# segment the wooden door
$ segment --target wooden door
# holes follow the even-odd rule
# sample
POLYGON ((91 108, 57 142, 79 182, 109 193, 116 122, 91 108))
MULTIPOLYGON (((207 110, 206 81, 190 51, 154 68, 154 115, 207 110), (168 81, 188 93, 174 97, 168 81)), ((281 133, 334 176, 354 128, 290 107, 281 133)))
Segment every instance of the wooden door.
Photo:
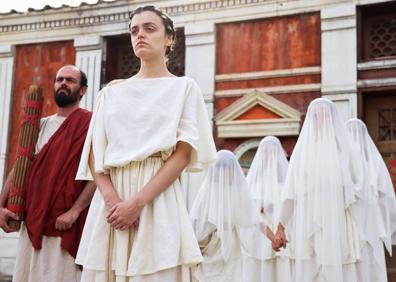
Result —
MULTIPOLYGON (((396 188, 396 90, 388 92, 371 93, 365 97, 365 118, 368 131, 384 159, 387 165, 393 181, 394 188, 396 188)), ((395 254, 391 259, 387 254, 387 266, 389 282, 396 282, 396 258, 395 254)), ((396 245, 393 248, 393 255, 396 251, 396 245)))
POLYGON ((8 174, 14 165, 16 154, 16 148, 18 140, 20 126, 22 118, 22 109, 24 97, 28 91, 30 85, 37 84, 43 88, 44 100, 43 116, 47 116, 56 113, 56 105, 53 98, 54 94, 54 81, 57 70, 65 64, 75 64, 75 49, 73 45, 73 41, 59 41, 61 42, 40 43, 36 44, 20 45, 16 46, 15 73, 15 77, 13 83, 12 103, 9 148, 9 155, 7 165, 8 174))

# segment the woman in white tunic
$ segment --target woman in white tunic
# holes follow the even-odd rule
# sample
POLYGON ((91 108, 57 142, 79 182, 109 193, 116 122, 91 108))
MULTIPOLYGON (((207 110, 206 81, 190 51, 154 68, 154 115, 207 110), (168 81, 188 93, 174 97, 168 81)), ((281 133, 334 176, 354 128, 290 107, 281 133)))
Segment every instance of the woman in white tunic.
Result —
POLYGON ((201 282, 242 282, 242 258, 240 236, 239 231, 241 227, 249 227, 259 224, 259 213, 255 208, 253 200, 248 190, 246 181, 241 168, 233 153, 226 150, 222 150, 218 152, 218 159, 216 163, 210 167, 206 176, 201 186, 190 212, 190 217, 193 223, 194 229, 201 248, 204 259, 194 273, 194 277, 201 282))
POLYGON ((83 266, 82 281, 127 281, 131 282, 142 281, 146 282, 153 281, 170 282, 190 280, 189 266, 199 263, 202 258, 184 202, 178 177, 184 169, 195 170, 203 169, 217 157, 204 101, 198 85, 191 78, 174 76, 166 69, 166 54, 174 39, 173 22, 163 13, 151 5, 136 9, 131 15, 130 30, 132 44, 135 54, 141 59, 141 68, 135 76, 103 88, 100 92, 85 144, 79 169, 77 179, 88 179, 91 172, 99 188, 93 199, 75 262, 83 266))
POLYGON ((346 124, 349 131, 353 138, 354 145, 359 151, 358 160, 363 166, 363 185, 361 190, 357 195, 358 226, 360 227, 361 245, 361 259, 357 265, 358 269, 359 281, 367 282, 374 281, 378 282, 387 281, 386 265, 383 242, 391 256, 392 254, 392 244, 391 239, 396 230, 396 207, 395 194, 390 176, 385 164, 381 156, 367 131, 365 124, 360 119, 350 119, 346 124))
POLYGON ((298 140, 290 160, 285 186, 284 202, 281 209, 280 222, 276 236, 275 241, 282 241, 284 246, 286 239, 284 227, 289 226, 291 235, 289 239, 291 255, 295 263, 293 280, 297 282, 323 281, 352 282, 357 280, 356 273, 356 262, 360 257, 359 236, 351 209, 355 200, 355 192, 360 189, 361 169, 357 166, 356 155, 351 142, 351 138, 344 123, 340 119, 334 103, 324 98, 319 98, 311 102, 298 140))
MULTIPOLYGON (((260 143, 247 176, 248 185, 256 204, 267 227, 275 231, 279 221, 279 215, 281 203, 281 196, 285 180, 288 167, 288 163, 285 152, 278 138, 271 136, 267 136, 260 143)), ((275 282, 280 281, 284 282, 291 281, 291 268, 289 258, 289 252, 288 248, 275 252, 272 248, 272 243, 270 239, 264 236, 259 228, 254 228, 250 230, 243 231, 241 236, 248 236, 250 245, 245 246, 244 250, 243 269, 244 281, 259 282, 275 282)))

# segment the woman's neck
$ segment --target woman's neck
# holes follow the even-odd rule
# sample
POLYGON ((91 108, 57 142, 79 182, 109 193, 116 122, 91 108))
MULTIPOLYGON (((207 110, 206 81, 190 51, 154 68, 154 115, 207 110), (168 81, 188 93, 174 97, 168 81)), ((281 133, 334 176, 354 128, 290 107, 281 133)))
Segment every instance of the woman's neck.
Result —
POLYGON ((166 62, 164 58, 163 58, 158 59, 146 60, 141 60, 141 66, 139 72, 134 76, 137 78, 151 78, 160 77, 173 76, 173 74, 169 72, 168 68, 167 70, 166 62))

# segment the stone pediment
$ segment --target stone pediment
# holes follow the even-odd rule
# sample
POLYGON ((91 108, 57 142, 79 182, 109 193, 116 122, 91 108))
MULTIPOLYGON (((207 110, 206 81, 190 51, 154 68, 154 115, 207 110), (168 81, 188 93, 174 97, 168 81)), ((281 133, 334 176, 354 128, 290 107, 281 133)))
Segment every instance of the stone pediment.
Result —
POLYGON ((216 115, 215 121, 217 126, 219 138, 257 137, 272 135, 279 136, 291 136, 299 134, 300 128, 301 113, 288 105, 269 95, 258 91, 253 92, 245 95, 216 115))

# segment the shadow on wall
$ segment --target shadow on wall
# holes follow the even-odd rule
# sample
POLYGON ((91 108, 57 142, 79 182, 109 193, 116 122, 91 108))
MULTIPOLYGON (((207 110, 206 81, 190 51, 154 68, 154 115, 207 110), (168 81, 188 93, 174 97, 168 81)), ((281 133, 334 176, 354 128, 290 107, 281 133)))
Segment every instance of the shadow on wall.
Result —
POLYGON ((9 275, 3 274, 5 273, 0 272, 0 282, 10 282, 12 281, 12 277, 9 275))

